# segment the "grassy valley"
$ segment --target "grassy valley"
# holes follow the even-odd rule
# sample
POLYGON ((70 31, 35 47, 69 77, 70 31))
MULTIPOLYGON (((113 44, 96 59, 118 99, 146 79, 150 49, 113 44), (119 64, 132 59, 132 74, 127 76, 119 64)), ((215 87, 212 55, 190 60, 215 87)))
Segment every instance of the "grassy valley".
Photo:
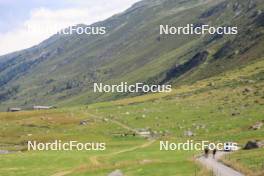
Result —
POLYGON ((183 142, 190 140, 197 142, 205 140, 216 143, 237 142, 241 150, 225 155, 221 158, 221 162, 248 176, 264 176, 264 148, 242 150, 248 141, 264 141, 264 27, 264 4, 262 0, 142 0, 125 11, 91 26, 105 26, 108 34, 100 36, 78 35, 55 35, 31 48, 5 55, 0 57, 0 176, 107 176, 114 171, 121 172, 127 176, 209 176, 214 174, 198 162, 196 158, 202 155, 204 151, 160 151, 160 141, 183 142), (238 26, 238 35, 159 35, 159 25, 184 26, 188 24, 218 26, 238 26), (93 83, 116 84, 121 82, 152 84, 172 84, 172 91, 168 93, 93 93, 93 83), (75 149, 71 151, 27 151, 27 143, 34 140, 40 142, 53 142, 53 140, 87 142, 105 142, 107 150, 103 151, 79 151, 75 149), (56 106, 56 109, 42 110, 31 110, 34 105, 56 106), (21 112, 3 112, 11 107, 23 108, 21 112))
MULTIPOLYGON (((0 114, 1 126, 1 149, 8 149, 12 151, 22 151, 1 156, 0 175, 51 175, 55 176, 62 175, 106 175, 117 169, 128 175, 190 175, 210 175, 210 173, 196 162, 194 157, 202 153, 202 151, 159 151, 159 140, 165 140, 178 142, 190 139, 195 141, 208 140, 216 142, 236 141, 242 148, 248 140, 264 140, 263 129, 257 130, 250 129, 251 125, 264 120, 263 114, 264 98, 263 81, 264 62, 261 60, 247 66, 239 68, 205 80, 199 81, 192 85, 179 86, 170 93, 153 94, 115 101, 75 107, 44 111, 35 111, 0 114), (49 151, 24 151, 26 147, 25 140, 51 141, 56 139, 85 141, 105 141, 107 145, 107 150, 103 152, 95 152, 73 151, 69 152, 49 151), (156 136, 148 139, 135 135, 124 136, 120 134, 128 134, 135 129, 143 128, 151 130, 156 136), (192 131, 195 135, 188 137, 183 134, 188 130, 192 131), (87 125, 79 125, 82 120, 87 120, 87 125)), ((259 176, 263 174, 263 149, 241 151, 225 157, 226 162, 250 175, 259 176)))

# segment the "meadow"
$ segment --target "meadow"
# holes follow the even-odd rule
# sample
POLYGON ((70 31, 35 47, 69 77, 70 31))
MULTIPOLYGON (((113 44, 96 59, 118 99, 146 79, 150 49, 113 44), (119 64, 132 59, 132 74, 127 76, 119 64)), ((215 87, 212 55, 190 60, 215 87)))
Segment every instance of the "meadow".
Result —
MULTIPOLYGON (((170 175, 177 176, 210 175, 210 172, 198 164, 195 159, 203 151, 159 151, 159 141, 164 140, 175 142, 181 142, 191 139, 195 141, 208 140, 212 142, 225 142, 229 141, 236 142, 242 147, 250 140, 264 140, 264 129, 254 130, 249 128, 264 119, 264 90, 263 86, 264 74, 264 61, 259 61, 247 66, 212 78, 199 81, 194 84, 175 87, 171 93, 150 94, 137 97, 108 102, 72 107, 67 107, 44 111, 29 111, 10 113, 4 112, 0 113, 0 150, 8 150, 14 152, 9 154, 1 155, 0 176, 28 176, 32 175, 47 176, 62 176, 66 175, 79 176, 104 176, 118 169, 128 176, 151 176, 170 175), (43 142, 52 141, 57 139, 64 141, 75 140, 81 142, 107 142, 107 151, 27 151, 26 142, 32 140, 43 142), (152 136, 145 138, 137 134, 132 133, 143 129, 150 131, 152 136), (192 135, 186 136, 186 131, 191 131, 192 135)), ((257 149, 253 150, 242 150, 223 157, 223 162, 250 175, 254 176, 263 174, 264 149, 257 149)))

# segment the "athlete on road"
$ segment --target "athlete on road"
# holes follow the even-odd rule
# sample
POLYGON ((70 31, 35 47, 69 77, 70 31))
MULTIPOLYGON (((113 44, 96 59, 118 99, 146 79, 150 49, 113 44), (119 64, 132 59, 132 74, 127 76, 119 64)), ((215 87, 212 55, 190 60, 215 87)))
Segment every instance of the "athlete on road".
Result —
POLYGON ((206 158, 208 158, 209 150, 210 149, 206 148, 204 149, 205 157, 206 158))
POLYGON ((215 159, 215 157, 217 150, 215 148, 213 151, 213 159, 215 159))

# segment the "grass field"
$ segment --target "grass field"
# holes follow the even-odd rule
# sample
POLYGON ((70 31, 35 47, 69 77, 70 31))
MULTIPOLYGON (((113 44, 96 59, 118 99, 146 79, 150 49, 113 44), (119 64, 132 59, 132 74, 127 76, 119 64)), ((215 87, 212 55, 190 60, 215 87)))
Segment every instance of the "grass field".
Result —
MULTIPOLYGON (((205 80, 200 81, 192 85, 187 85, 175 88, 170 94, 153 94, 127 99, 90 105, 57 109, 45 111, 34 111, 11 113, 0 113, 0 140, 1 150, 20 151, 11 154, 1 155, 0 176, 29 176, 34 175, 45 176, 49 175, 56 176, 70 175, 77 176, 104 176, 119 168, 127 176, 159 176, 164 175, 179 176, 208 175, 210 174, 193 159, 202 151, 159 151, 159 140, 167 140, 173 142, 181 142, 190 139, 195 141, 208 140, 212 142, 220 142, 233 141, 242 146, 249 140, 264 140, 264 129, 256 130, 251 130, 250 126, 264 119, 264 73, 264 61, 259 61, 246 67, 205 80), (58 139, 64 141, 75 140, 81 142, 106 142, 108 150, 99 152, 77 151, 26 151, 26 141, 35 140, 42 142, 52 141, 58 139), (147 129, 155 134, 155 138, 148 139, 138 136, 124 136, 115 134, 125 134, 141 128, 147 129), (194 136, 188 137, 184 135, 184 131, 192 131, 194 136), (87 125, 80 125, 81 120, 87 120, 87 125)), ((231 155, 224 159, 229 164, 249 174, 262 174, 264 157, 264 150, 256 150, 240 151, 231 155)))
POLYGON ((262 149, 255 149, 257 150, 249 151, 242 151, 242 150, 230 155, 226 156, 221 160, 228 165, 229 165, 237 170, 238 170, 246 174, 246 175, 255 176, 259 176, 264 175, 264 155, 263 157, 264 150, 262 149))

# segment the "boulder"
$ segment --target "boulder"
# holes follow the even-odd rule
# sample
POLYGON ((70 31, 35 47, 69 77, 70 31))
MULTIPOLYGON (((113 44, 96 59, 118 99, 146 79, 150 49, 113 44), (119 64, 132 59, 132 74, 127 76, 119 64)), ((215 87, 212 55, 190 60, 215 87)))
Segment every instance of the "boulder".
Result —
POLYGON ((251 126, 250 129, 255 130, 260 130, 264 124, 263 122, 257 122, 257 123, 251 126))
POLYGON ((232 112, 231 115, 234 116, 240 115, 240 112, 232 112))
POLYGON ((106 118, 103 119, 104 122, 108 122, 110 120, 106 118))
POLYGON ((244 148, 246 150, 255 149, 264 147, 264 141, 260 141, 255 140, 251 141, 248 141, 244 148))
POLYGON ((79 124, 82 125, 88 125, 88 121, 84 120, 82 120, 82 122, 81 120, 79 124))
POLYGON ((256 3, 255 0, 249 0, 248 6, 248 10, 250 10, 256 7, 256 3))
POLYGON ((253 91, 251 88, 245 88, 242 92, 242 93, 246 94, 244 93, 249 93, 253 91))
POLYGON ((186 131, 185 130, 184 135, 188 137, 194 136, 194 133, 193 132, 189 130, 190 131, 186 131))
POLYGON ((211 82, 207 85, 211 87, 215 86, 215 83, 211 82))

